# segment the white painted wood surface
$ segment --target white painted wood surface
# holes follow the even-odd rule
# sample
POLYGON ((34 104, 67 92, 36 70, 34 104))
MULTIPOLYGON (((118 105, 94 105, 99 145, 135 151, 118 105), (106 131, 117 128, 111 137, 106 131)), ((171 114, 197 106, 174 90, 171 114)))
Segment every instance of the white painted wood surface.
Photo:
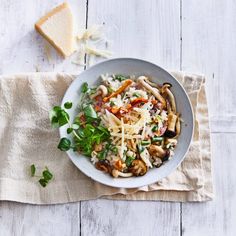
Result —
MULTIPOLYGON (((189 203, 185 204, 160 202, 132 202, 99 200, 52 206, 37 206, 8 202, 0 202, 0 236, 17 235, 131 235, 185 235, 189 236, 202 235, 213 236, 230 235, 236 235, 236 202, 235 153, 234 149, 236 134, 236 67, 236 27, 236 2, 232 0, 225 1, 217 0, 128 0, 70 0, 79 28, 87 25, 104 23, 108 38, 112 41, 111 48, 114 53, 114 57, 123 56, 138 57, 152 61, 167 69, 174 70, 181 69, 207 75, 207 93, 209 100, 210 115, 211 119, 214 178, 216 193, 216 197, 213 202, 197 204, 189 203)), ((0 74, 6 74, 27 71, 64 71, 78 73, 82 68, 72 64, 70 60, 63 60, 51 49, 51 60, 46 59, 44 49, 44 41, 34 30, 33 25, 37 19, 54 6, 61 2, 60 0, 23 0, 19 1, 11 0, 2 0, 0 7, 0 74)))

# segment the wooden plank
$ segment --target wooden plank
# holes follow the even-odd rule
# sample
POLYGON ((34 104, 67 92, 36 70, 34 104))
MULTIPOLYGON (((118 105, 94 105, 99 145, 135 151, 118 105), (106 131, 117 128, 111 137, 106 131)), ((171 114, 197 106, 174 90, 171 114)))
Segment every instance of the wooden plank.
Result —
MULTIPOLYGON (((102 0, 98 1, 94 0, 89 0, 88 11, 88 26, 94 24, 105 24, 107 38, 112 41, 110 48, 114 53, 113 57, 136 57, 152 61, 166 68, 173 69, 178 69, 180 60, 180 8, 179 1, 164 1, 148 0, 150 1, 122 0, 118 1, 114 0, 102 0)), ((81 231, 82 235, 166 235, 179 235, 180 231, 180 203, 152 202, 137 202, 96 200, 81 203, 81 231)))
POLYGON ((236 181, 235 174, 236 164, 235 159, 236 153, 234 148, 235 146, 236 134, 212 134, 212 138, 213 148, 212 152, 214 157, 213 161, 215 192, 215 199, 211 202, 199 204, 189 203, 183 204, 182 214, 183 236, 195 236, 199 235, 206 236, 236 235, 236 201, 235 203, 236 195, 236 181))
POLYGON ((179 0, 172 0, 160 1, 152 0, 147 1, 145 0, 128 0, 130 1, 122 0, 118 1, 114 0, 103 0, 99 1, 93 0, 89 0, 88 19, 88 25, 97 24, 104 24, 106 32, 107 38, 111 40, 111 44, 110 47, 114 53, 113 57, 137 57, 142 59, 149 60, 165 68, 174 70, 179 69, 180 59, 180 5, 179 0))
POLYGON ((236 74, 236 56, 235 58, 236 50, 236 26, 236 20, 235 16, 236 12, 236 2, 233 0, 226 1, 204 0, 197 1, 191 0, 182 0, 182 17, 183 21, 182 26, 182 68, 185 70, 205 74, 207 77, 207 91, 209 102, 210 117, 216 119, 220 116, 229 115, 235 116, 236 112, 236 96, 235 92, 236 82, 235 78, 236 74))
POLYGON ((235 161, 235 154, 234 147, 236 134, 227 134, 218 132, 235 132, 235 127, 236 97, 235 93, 236 81, 233 79, 236 75, 235 59, 236 49, 236 44, 234 39, 236 35, 235 23, 236 4, 234 0, 224 1, 216 1, 212 0, 206 1, 183 0, 182 3, 182 60, 182 64, 183 70, 201 72, 207 76, 207 89, 212 131, 217 133, 212 134, 212 145, 215 192, 216 196, 214 201, 201 204, 192 204, 190 203, 182 205, 182 215, 183 235, 236 235, 236 229, 235 225, 236 219, 236 202, 235 204, 236 194, 235 190, 236 184, 234 173, 235 161))
POLYGON ((110 201, 109 200, 94 200, 96 201, 82 202, 81 215, 81 229, 82 235, 91 235, 102 236, 106 235, 119 236, 131 235, 144 236, 148 235, 173 236, 179 235, 180 231, 179 227, 180 217, 178 204, 173 203, 147 202, 110 201))
POLYGON ((216 133, 236 133, 236 116, 230 115, 226 115, 222 116, 217 116, 211 118, 211 132, 216 133))
MULTIPOLYGON (((0 25, 0 46, 1 44, 0 53, 0 74, 18 73, 23 71, 27 72, 42 71, 64 71, 78 73, 79 70, 83 69, 71 63, 71 58, 65 60, 60 57, 54 49, 48 46, 46 42, 34 29, 34 25, 37 20, 54 7, 62 3, 61 0, 46 1, 36 0, 33 1, 29 0, 24 0, 18 1, 10 0, 8 1, 2 1, 0 9, 0 19, 2 23, 0 25), (45 47, 49 47, 49 48, 49 60, 45 51, 45 47)), ((81 27, 85 27, 86 15, 86 0, 69 0, 74 17, 75 16, 76 28, 81 27)))
POLYGON ((80 234, 80 209, 79 204, 75 203, 60 205, 40 206, 36 206, 17 203, 9 202, 0 202, 0 235, 8 236, 12 235, 16 236, 21 235, 52 235, 50 236, 59 235, 69 235, 76 236, 80 234))

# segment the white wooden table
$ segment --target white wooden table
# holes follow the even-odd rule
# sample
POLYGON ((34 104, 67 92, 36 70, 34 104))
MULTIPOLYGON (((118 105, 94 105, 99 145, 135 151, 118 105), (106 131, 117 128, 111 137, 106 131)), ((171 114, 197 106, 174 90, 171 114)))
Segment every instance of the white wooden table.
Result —
MULTIPOLYGON (((211 123, 211 131, 214 175, 215 195, 215 201, 204 203, 134 202, 99 200, 60 205, 44 206, 38 206, 8 202, 0 202, 0 236, 17 235, 107 235, 165 235, 169 236, 183 235, 187 236, 204 235, 209 236, 236 235, 236 154, 235 150, 236 140, 236 13, 236 2, 232 0, 99 0, 70 0, 80 28, 93 24, 105 24, 108 38, 113 41, 111 47, 114 52, 114 57, 124 56, 137 57, 152 61, 169 70, 183 70, 205 74, 207 78, 207 91, 211 123)), ((62 2, 59 0, 1 0, 0 9, 0 74, 34 71, 58 71, 77 72, 81 69, 68 60, 63 61, 52 50, 52 60, 48 61, 45 56, 44 49, 44 40, 35 32, 33 27, 36 20, 54 6, 62 2)))

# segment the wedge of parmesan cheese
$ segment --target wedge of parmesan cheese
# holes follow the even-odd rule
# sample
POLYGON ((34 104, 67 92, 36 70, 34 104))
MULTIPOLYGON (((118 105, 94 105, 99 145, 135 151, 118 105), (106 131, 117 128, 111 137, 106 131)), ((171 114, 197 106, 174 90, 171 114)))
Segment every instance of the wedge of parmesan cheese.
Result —
POLYGON ((63 3, 52 10, 38 21, 35 25, 35 29, 58 51, 62 56, 67 57, 71 55, 75 50, 75 40, 73 28, 73 17, 69 6, 67 3, 63 3))

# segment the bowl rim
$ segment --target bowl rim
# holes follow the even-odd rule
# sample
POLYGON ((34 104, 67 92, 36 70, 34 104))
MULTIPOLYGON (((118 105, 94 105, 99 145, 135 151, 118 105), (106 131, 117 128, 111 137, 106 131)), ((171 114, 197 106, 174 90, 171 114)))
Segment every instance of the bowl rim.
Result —
MULTIPOLYGON (((80 75, 87 73, 87 71, 93 70, 93 68, 103 64, 106 64, 107 62, 118 61, 126 60, 137 61, 143 63, 147 63, 155 67, 164 72, 174 79, 179 86, 180 86, 184 93, 187 99, 191 112, 191 120, 192 124, 191 135, 188 145, 179 162, 175 165, 170 168, 169 173, 169 174, 155 180, 155 179, 147 183, 145 183, 138 185, 127 186, 121 185, 123 186, 118 186, 111 182, 109 183, 99 180, 96 179, 85 171, 79 168, 72 158, 69 153, 69 151, 66 151, 66 153, 69 158, 73 163, 81 172, 94 181, 104 185, 116 188, 120 188, 129 189, 138 188, 152 184, 156 183, 157 182, 171 174, 183 161, 187 154, 191 145, 193 138, 195 125, 194 118, 194 114, 192 104, 188 95, 185 89, 181 83, 171 74, 169 72, 158 65, 152 62, 145 60, 137 58, 129 57, 118 57, 116 58, 108 59, 97 63, 93 65, 79 73, 69 86, 64 94, 64 95, 61 102, 61 106, 63 107, 63 105, 66 101, 65 100, 69 92, 69 88, 73 86, 79 78, 80 75)), ((60 138, 64 137, 62 129, 60 126, 59 130, 60 138)), ((82 155, 84 158, 84 154, 79 154, 82 155)), ((113 179, 111 176, 111 180, 113 179)), ((143 176, 139 177, 140 178, 143 176)))

